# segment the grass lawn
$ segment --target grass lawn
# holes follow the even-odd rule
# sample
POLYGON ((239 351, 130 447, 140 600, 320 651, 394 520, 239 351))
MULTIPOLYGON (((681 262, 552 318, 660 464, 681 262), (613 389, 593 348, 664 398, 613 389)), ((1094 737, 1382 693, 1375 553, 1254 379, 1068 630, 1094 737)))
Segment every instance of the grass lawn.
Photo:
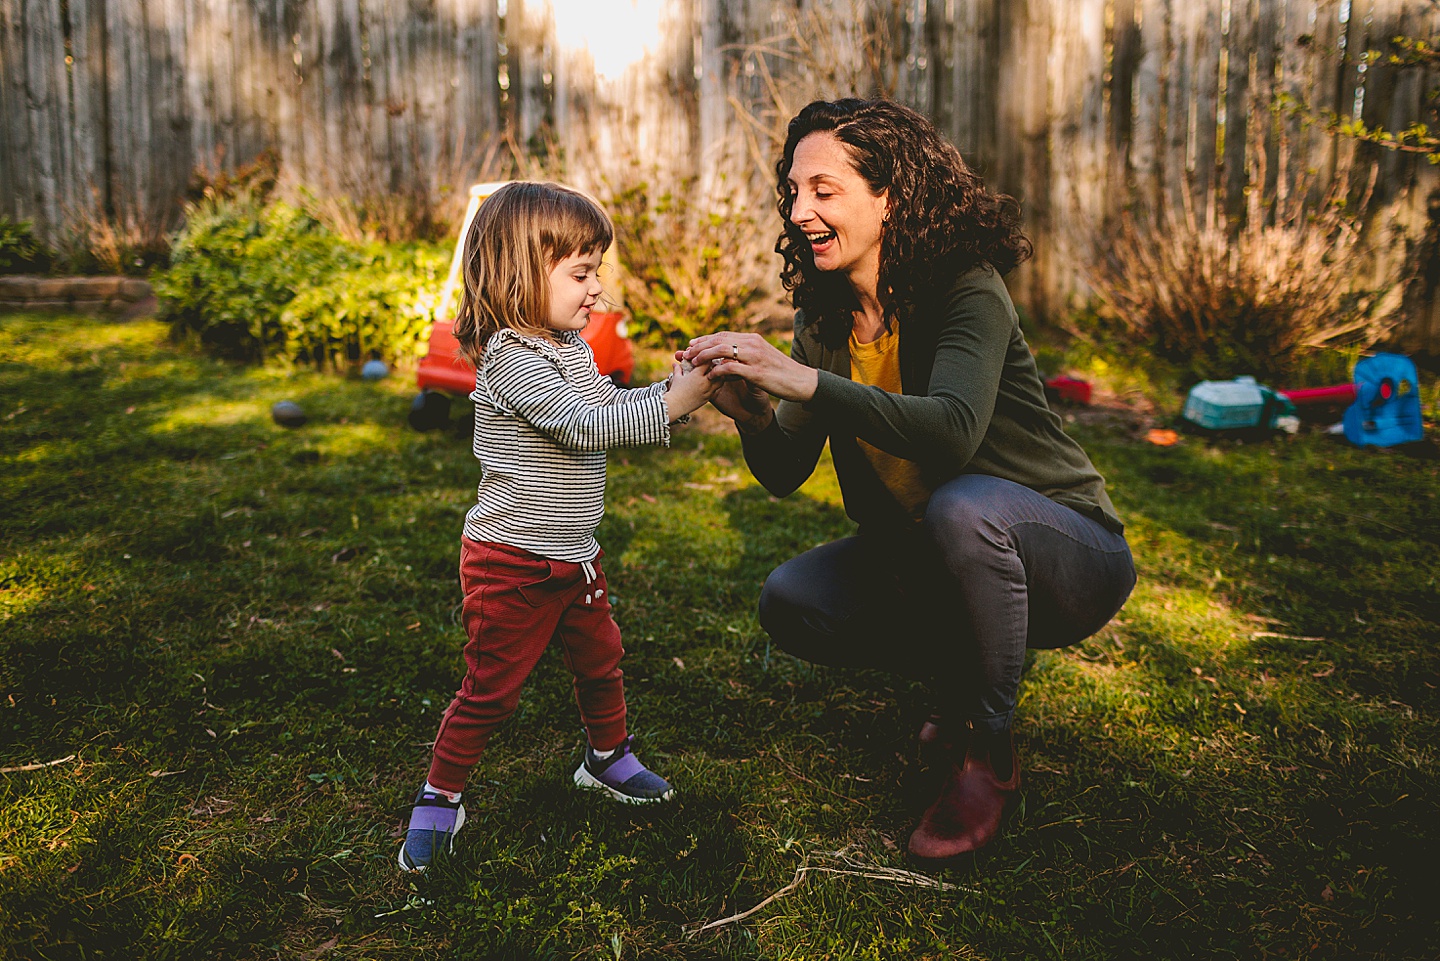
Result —
POLYGON ((1440 952, 1433 868, 1440 857, 1440 774, 1437 770, 1440 464, 1433 456, 1359 451, 1317 434, 1251 446, 1189 439, 1170 449, 1145 444, 1120 422, 1075 426, 1128 522, 1141 583, 1119 620, 1080 647, 1035 655, 1019 710, 1024 799, 1001 840, 941 886, 904 884, 904 842, 934 788, 912 741, 926 708, 918 690, 885 675, 816 669, 772 650, 753 613, 763 576, 789 555, 850 531, 828 466, 792 498, 773 500, 748 476, 733 435, 679 432, 673 449, 612 453, 610 512, 600 531, 627 649, 627 694, 642 756, 679 786, 678 802, 656 810, 615 806, 569 787, 582 739, 559 654, 549 653, 472 779, 458 854, 417 882, 399 875, 393 859, 438 719, 461 675, 457 540, 478 472, 462 435, 410 433, 406 377, 372 385, 301 372, 226 366, 169 345, 160 325, 10 314, 0 318, 0 740, 0 938, 0 958, 236 958, 1435 958, 1440 952), (690 926, 745 911, 789 885, 803 866, 802 884, 742 921, 695 935, 690 926), (312 420, 295 431, 271 423, 270 404, 296 399, 312 420))

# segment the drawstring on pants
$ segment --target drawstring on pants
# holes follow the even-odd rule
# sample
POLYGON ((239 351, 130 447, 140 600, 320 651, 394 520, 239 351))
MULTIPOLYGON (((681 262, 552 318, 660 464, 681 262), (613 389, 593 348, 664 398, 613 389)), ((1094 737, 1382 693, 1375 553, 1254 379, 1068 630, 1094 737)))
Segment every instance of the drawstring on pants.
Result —
MULTIPOLYGON (((591 561, 585 561, 580 564, 584 573, 587 586, 593 584, 597 581, 597 573, 591 561)), ((604 593, 604 589, 598 588, 592 592, 587 592, 585 599, 586 605, 591 604, 593 599, 601 597, 604 593)))

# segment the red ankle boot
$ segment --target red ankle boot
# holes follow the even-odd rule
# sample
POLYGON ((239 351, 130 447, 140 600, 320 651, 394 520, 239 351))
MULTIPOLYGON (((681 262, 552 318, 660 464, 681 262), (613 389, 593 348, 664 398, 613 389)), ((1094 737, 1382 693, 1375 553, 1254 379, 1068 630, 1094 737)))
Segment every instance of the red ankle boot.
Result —
POLYGON ((973 735, 969 748, 958 762, 952 763, 951 771, 937 799, 925 812, 920 823, 909 840, 908 851, 916 858, 931 861, 944 861, 975 851, 989 843, 997 834, 1007 805, 1019 789, 1019 767, 1012 741, 1007 732, 1003 739, 997 738, 988 751, 981 745, 979 735, 973 735), (1002 751, 1009 754, 1011 771, 1008 780, 1000 780, 992 766, 991 752, 1002 751))

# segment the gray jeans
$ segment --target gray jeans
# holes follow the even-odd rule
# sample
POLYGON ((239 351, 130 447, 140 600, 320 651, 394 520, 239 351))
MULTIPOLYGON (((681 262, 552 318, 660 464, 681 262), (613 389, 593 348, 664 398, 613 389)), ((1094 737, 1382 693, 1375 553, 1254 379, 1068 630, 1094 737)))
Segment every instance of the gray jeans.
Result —
POLYGON ((936 489, 915 532, 892 539, 862 534, 817 547, 782 564, 767 578, 759 603, 759 619, 776 644, 794 656, 817 663, 891 670, 929 683, 944 717, 972 721, 977 728, 998 733, 1010 727, 1027 647, 1050 648, 1074 644, 1103 627, 1122 607, 1137 580, 1127 541, 1090 518, 1014 482, 979 474, 961 476, 936 489))

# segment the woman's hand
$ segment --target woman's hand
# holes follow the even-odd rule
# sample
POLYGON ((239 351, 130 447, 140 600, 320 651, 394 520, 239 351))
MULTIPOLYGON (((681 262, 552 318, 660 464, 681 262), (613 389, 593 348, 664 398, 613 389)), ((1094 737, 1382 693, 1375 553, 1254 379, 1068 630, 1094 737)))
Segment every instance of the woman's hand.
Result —
POLYGON ((746 433, 758 433, 768 427, 774 416, 769 394, 739 377, 717 378, 717 389, 710 399, 713 406, 732 419, 740 430, 746 433))
POLYGON ((772 346, 759 334, 722 332, 696 337, 683 353, 685 359, 698 366, 709 364, 710 378, 740 378, 753 388, 757 388, 782 399, 801 402, 809 401, 814 395, 818 378, 816 370, 793 360, 772 346))
MULTIPOLYGON (((763 390, 753 386, 739 377, 721 377, 708 382, 714 387, 709 400, 720 412, 731 418, 743 433, 759 433, 765 429, 773 418, 774 412, 769 395, 763 390)), ((685 360, 685 351, 677 351, 674 355, 678 370, 688 368, 689 362, 685 360)))

